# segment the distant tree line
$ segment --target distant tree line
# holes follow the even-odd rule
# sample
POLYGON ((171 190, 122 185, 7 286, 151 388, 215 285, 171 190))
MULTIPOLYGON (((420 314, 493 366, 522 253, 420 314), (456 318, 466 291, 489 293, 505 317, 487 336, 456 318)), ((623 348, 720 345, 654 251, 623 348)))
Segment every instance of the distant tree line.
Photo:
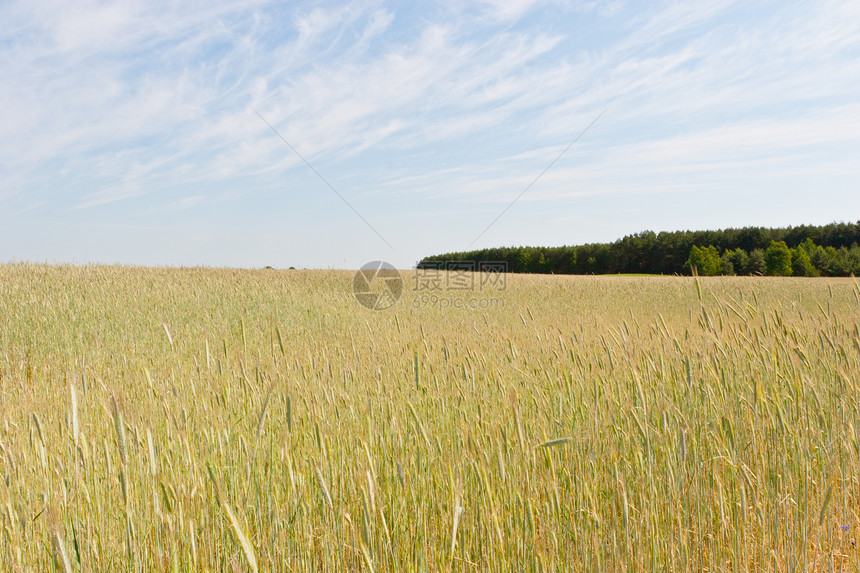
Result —
POLYGON ((612 243, 598 243, 575 246, 549 247, 503 247, 425 257, 419 262, 418 268, 436 267, 450 263, 474 263, 476 269, 481 262, 506 262, 508 272, 521 273, 588 274, 691 274, 694 268, 701 275, 846 276, 860 272, 860 222, 854 223, 836 223, 820 226, 804 226, 780 228, 751 227, 710 231, 644 232, 626 236, 612 243))
POLYGON ((810 276, 844 276, 860 274, 860 247, 855 243, 850 248, 842 247, 838 249, 831 246, 824 247, 817 245, 811 238, 807 238, 804 242, 792 249, 783 241, 772 241, 767 249, 754 249, 748 253, 743 248, 727 249, 721 255, 716 247, 710 245, 706 247, 692 246, 688 260, 685 265, 687 272, 694 272, 703 276, 728 275, 810 276))

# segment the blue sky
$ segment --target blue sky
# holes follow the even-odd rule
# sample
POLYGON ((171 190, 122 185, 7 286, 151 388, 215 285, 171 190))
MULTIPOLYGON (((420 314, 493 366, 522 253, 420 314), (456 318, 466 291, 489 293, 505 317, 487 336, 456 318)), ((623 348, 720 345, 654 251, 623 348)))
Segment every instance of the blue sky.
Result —
POLYGON ((860 220, 860 2, 852 1, 670 2, 579 1, 389 2, 60 1, 6 0, 0 8, 0 260, 125 264, 353 268, 380 258, 407 269, 424 255, 489 246, 577 244, 611 240, 642 230, 712 229, 751 225, 780 226, 860 220), (598 121, 478 240, 474 239, 603 111, 598 121), (258 116, 259 112, 337 192, 332 191, 258 116))

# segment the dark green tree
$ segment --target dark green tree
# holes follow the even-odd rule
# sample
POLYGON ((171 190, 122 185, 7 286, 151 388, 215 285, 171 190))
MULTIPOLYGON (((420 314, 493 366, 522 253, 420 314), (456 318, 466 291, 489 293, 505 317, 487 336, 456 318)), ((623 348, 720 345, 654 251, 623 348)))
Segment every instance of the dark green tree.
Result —
POLYGON ((847 256, 849 267, 849 272, 855 276, 860 275, 860 246, 854 244, 848 251, 848 256, 847 256))
POLYGON ((815 250, 810 255, 811 262, 817 273, 822 276, 830 276, 829 262, 829 258, 825 249, 818 245, 815 250))
POLYGON ((847 257, 847 250, 843 247, 837 249, 829 245, 825 250, 827 261, 828 272, 829 276, 847 276, 849 272, 847 257))
POLYGON ((799 246, 791 251, 791 264, 792 274, 795 276, 817 276, 818 272, 812 264, 806 248, 799 246))
POLYGON ((791 276, 792 272, 791 261, 791 251, 784 241, 772 241, 765 252, 766 274, 770 276, 791 276))
POLYGON ((751 251, 749 255, 748 270, 748 274, 753 275, 763 275, 766 270, 765 252, 760 248, 756 248, 751 251))
POLYGON ((746 275, 750 274, 749 263, 750 258, 746 251, 741 248, 737 248, 731 251, 727 251, 729 258, 732 263, 735 273, 739 275, 746 275))
POLYGON ((731 255, 732 251, 726 250, 720 259, 721 265, 721 274, 726 275, 735 275, 736 273, 732 259, 731 255))

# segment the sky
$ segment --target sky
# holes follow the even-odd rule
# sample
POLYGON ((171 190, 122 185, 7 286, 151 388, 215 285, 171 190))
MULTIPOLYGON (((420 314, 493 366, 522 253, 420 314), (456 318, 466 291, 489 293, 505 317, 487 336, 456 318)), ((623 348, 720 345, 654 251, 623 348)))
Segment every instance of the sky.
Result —
POLYGON ((145 265, 355 269, 374 259, 411 269, 422 256, 486 247, 610 242, 634 232, 823 224, 860 218, 860 1, 539 1, 342 2, 1 0, 0 13, 0 261, 145 265))

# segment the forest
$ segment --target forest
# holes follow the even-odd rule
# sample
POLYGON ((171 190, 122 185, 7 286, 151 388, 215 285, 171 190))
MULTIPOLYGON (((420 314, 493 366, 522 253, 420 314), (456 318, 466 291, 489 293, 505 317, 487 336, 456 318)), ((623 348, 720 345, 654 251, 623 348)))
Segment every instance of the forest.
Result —
POLYGON ((547 247, 502 247, 424 257, 416 268, 468 268, 479 269, 482 263, 505 263, 507 272, 551 274, 646 274, 675 275, 695 273, 699 275, 844 276, 860 274, 860 221, 853 223, 835 223, 819 226, 806 225, 782 228, 750 227, 708 231, 643 232, 626 236, 612 243, 596 243, 573 246, 547 247))

